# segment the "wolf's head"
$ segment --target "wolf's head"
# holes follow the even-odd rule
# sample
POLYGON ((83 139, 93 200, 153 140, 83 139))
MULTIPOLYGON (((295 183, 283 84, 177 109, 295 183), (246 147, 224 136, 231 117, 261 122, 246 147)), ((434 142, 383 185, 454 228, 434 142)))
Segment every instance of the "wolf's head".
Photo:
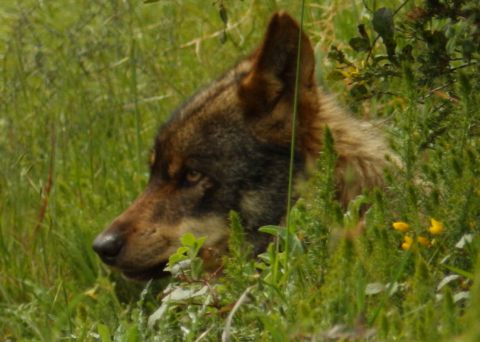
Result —
POLYGON ((314 80, 314 56, 310 42, 294 20, 287 13, 277 13, 271 18, 263 42, 251 55, 219 79, 200 91, 174 112, 170 120, 161 127, 155 141, 150 168, 150 179, 144 192, 95 239, 93 246, 104 262, 117 268, 130 278, 147 279, 160 275, 169 257, 180 246, 179 237, 188 232, 207 238, 202 253, 214 257, 225 253, 229 232, 227 219, 230 209, 239 213, 249 238, 259 250, 265 246, 265 238, 256 232, 259 226, 280 223, 286 209, 290 142, 298 56, 299 66, 298 95, 297 150, 295 164, 296 176, 301 175, 307 159, 317 148, 318 143, 312 116, 317 112, 317 92, 314 80))

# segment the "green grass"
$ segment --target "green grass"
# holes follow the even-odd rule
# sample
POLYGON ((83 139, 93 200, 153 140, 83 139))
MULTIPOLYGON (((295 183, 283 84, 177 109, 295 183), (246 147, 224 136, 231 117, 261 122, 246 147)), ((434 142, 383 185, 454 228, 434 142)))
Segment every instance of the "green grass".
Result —
MULTIPOLYGON (((149 328, 147 318, 161 306, 163 283, 134 284, 109 271, 90 250, 93 237, 133 200, 147 182, 147 155, 159 123, 192 92, 228 68, 257 44, 271 12, 283 8, 299 17, 301 1, 224 1, 232 28, 227 31, 227 42, 221 43, 223 24, 213 1, 160 1, 146 5, 139 1, 4 1, 0 8, 0 339, 13 341, 96 340, 108 341, 167 340, 219 340, 222 334, 230 334, 232 340, 394 340, 475 340, 479 337, 480 269, 476 264, 480 215, 480 140, 478 134, 480 119, 478 89, 471 85, 476 77, 467 74, 455 84, 460 98, 451 108, 450 125, 421 153, 416 148, 431 132, 431 123, 437 119, 435 96, 418 105, 422 94, 407 77, 396 79, 396 91, 401 94, 397 99, 368 101, 372 118, 379 117, 388 122, 388 136, 407 169, 390 176, 387 194, 377 191, 356 200, 347 213, 340 212, 330 190, 334 155, 327 150, 320 158, 317 175, 291 215, 296 235, 289 244, 288 260, 270 248, 259 261, 247 258, 238 220, 232 215, 233 238, 224 278, 211 282, 205 294, 169 302, 161 319, 149 328), (408 252, 400 248, 404 235, 390 227, 398 220, 409 222, 412 236, 421 235, 433 240, 431 248, 415 244, 408 252), (358 208, 363 200, 371 205, 363 232, 359 232, 358 208), (445 224, 445 233, 434 237, 427 233, 431 217, 445 224), (455 246, 468 233, 474 240, 460 248, 455 246), (429 184, 423 188, 415 181, 416 176, 429 184)), ((326 59, 330 43, 345 48, 360 22, 370 17, 360 1, 330 1, 307 1, 305 23, 315 45, 319 82, 334 90, 348 103, 348 91, 344 84, 328 80, 327 74, 336 66, 326 59)), ((201 290, 206 280, 193 274, 185 281, 172 281, 171 289, 201 290)), ((268 227, 267 232, 282 235, 280 228, 268 227)), ((401 1, 381 2, 396 7, 401 1)), ((357 116, 365 111, 353 105, 357 116)), ((361 57, 352 52, 351 58, 358 61, 361 57)))

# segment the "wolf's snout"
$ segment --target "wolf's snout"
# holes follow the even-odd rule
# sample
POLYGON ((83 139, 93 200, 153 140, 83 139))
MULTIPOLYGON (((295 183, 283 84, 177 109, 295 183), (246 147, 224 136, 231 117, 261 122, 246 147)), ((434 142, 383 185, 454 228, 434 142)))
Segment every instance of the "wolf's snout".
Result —
POLYGON ((120 253, 124 245, 124 239, 122 235, 118 233, 114 232, 107 232, 102 233, 96 237, 93 243, 93 248, 95 252, 99 255, 104 262, 110 265, 115 264, 117 257, 120 253))

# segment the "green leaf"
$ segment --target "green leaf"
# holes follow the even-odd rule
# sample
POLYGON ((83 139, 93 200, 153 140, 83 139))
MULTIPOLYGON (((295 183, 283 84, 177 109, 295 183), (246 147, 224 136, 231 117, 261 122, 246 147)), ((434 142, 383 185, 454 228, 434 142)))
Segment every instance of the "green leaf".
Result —
POLYGON ((108 326, 105 325, 101 323, 98 323, 97 326, 97 331, 100 336, 101 341, 104 342, 111 342, 111 334, 109 329, 108 326))
POLYGON ((228 20, 228 16, 227 11, 224 5, 222 4, 220 4, 219 9, 219 14, 222 21, 225 25, 227 24, 228 20))
POLYGON ((464 40, 461 44, 462 54, 463 52, 463 57, 466 61, 470 61, 471 60, 476 49, 474 42, 470 40, 464 40))
POLYGON ((220 43, 223 44, 227 41, 228 36, 225 30, 224 30, 220 33, 219 37, 220 43))
POLYGON ((368 93, 368 89, 363 85, 359 84, 356 84, 351 88, 350 93, 351 96, 356 99, 361 99, 365 97, 368 93))
POLYGON ((328 54, 328 58, 331 60, 336 61, 342 64, 352 65, 351 64, 345 57, 345 54, 334 45, 332 45, 328 54))
POLYGON ((138 328, 135 326, 131 326, 126 332, 126 336, 125 341, 128 342, 135 342, 140 341, 138 328))
POLYGON ((242 226, 239 215, 234 211, 229 212, 229 219, 230 223, 231 231, 228 244, 229 251, 231 255, 235 258, 243 258, 250 254, 251 247, 245 240, 245 233, 242 226))
POLYGON ((372 22, 374 30, 385 40, 393 39, 394 35, 394 29, 393 12, 391 9, 383 7, 385 8, 381 8, 375 12, 372 22))
POLYGON ((283 239, 285 236, 285 228, 283 227, 271 225, 267 225, 269 226, 263 226, 259 228, 259 231, 265 233, 275 236, 279 236, 280 235, 283 239))
POLYGON ((408 44, 403 47, 400 55, 400 59, 403 61, 408 62, 414 62, 413 52, 413 48, 412 45, 408 44))
POLYGON ((183 246, 192 247, 196 246, 195 245, 196 239, 194 235, 192 233, 188 232, 181 237, 181 242, 183 246))
POLYGON ((376 283, 371 283, 367 284, 365 290, 365 294, 369 296, 371 295, 375 295, 384 291, 385 290, 385 286, 384 284, 379 282, 374 282, 376 283))
POLYGON ((343 80, 345 77, 341 72, 337 70, 334 70, 328 74, 327 77, 328 80, 333 81, 343 80))
POLYGON ((473 273, 466 271, 451 265, 443 264, 444 267, 451 271, 464 277, 468 279, 474 280, 474 276, 473 273))
POLYGON ((199 279, 202 273, 203 269, 203 260, 199 258, 194 258, 191 263, 191 270, 193 279, 199 279))
POLYGON ((169 257, 168 266, 171 267, 179 262, 187 259, 186 253, 190 250, 188 247, 182 246, 178 248, 176 252, 169 257))
POLYGON ((441 290, 443 287, 451 282, 456 280, 460 278, 461 277, 457 274, 450 274, 442 279, 437 286, 437 291, 441 290))
POLYGON ((194 255, 192 256, 196 256, 198 253, 200 249, 203 245, 206 239, 206 237, 201 237, 197 239, 196 239, 194 243, 193 253, 194 255))
POLYGON ((370 43, 368 39, 361 37, 355 37, 351 39, 350 38, 349 44, 354 50, 359 52, 362 51, 368 51, 370 48, 370 43))
POLYGON ((390 59, 393 59, 395 55, 395 50, 396 44, 394 40, 394 22, 393 17, 394 15, 392 10, 384 7, 376 11, 372 20, 373 27, 376 32, 380 35, 387 50, 387 53, 390 59))
POLYGON ((357 26, 359 33, 361 37, 369 41, 369 37, 364 24, 361 24, 357 26))

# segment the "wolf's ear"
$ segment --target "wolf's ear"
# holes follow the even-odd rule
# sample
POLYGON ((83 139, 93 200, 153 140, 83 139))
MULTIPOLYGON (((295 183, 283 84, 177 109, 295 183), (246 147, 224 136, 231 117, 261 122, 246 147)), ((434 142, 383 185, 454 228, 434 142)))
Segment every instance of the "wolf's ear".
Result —
POLYGON ((240 86, 239 93, 241 99, 251 111, 258 113, 268 111, 282 98, 288 101, 293 99, 296 77, 296 70, 299 39, 301 39, 300 62, 300 88, 306 88, 314 87, 314 55, 312 47, 308 38, 302 31, 300 35, 300 28, 294 19, 285 12, 274 13, 270 21, 263 41, 252 57, 252 69, 242 81, 240 86))

